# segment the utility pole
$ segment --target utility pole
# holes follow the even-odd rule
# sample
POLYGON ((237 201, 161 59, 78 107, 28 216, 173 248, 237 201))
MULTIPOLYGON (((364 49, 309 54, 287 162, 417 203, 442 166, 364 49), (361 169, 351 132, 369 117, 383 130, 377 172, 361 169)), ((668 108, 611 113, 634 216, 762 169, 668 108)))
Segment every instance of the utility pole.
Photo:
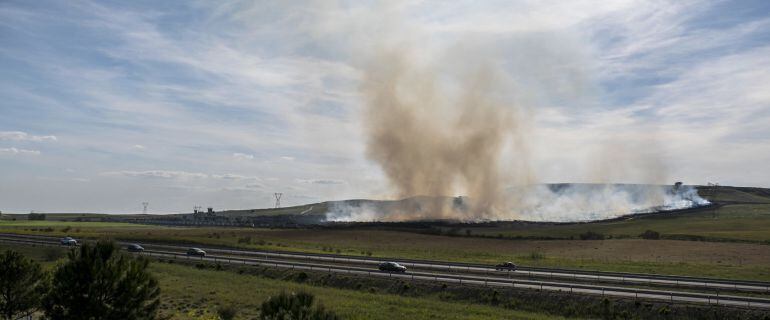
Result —
POLYGON ((142 202, 143 210, 142 214, 147 214, 147 210, 149 203, 147 202, 142 202))
POLYGON ((274 193, 275 198, 276 200, 275 204, 275 208, 279 208, 280 206, 280 200, 282 196, 282 193, 274 193))

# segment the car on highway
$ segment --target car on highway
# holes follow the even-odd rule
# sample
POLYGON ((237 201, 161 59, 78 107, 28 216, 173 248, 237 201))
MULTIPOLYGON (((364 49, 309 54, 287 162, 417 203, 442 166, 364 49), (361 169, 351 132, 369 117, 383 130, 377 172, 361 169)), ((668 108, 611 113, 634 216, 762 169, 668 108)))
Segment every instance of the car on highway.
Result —
POLYGON ((407 271, 407 268, 395 262, 384 262, 380 264, 379 265, 379 271, 396 272, 403 273, 407 271))
POLYGON ((137 244, 130 244, 125 248, 130 252, 143 252, 144 250, 144 249, 141 245, 137 244))
POLYGON ((504 263, 497 264, 494 268, 498 271, 515 271, 517 267, 513 262, 502 262, 504 263))
POLYGON ((189 256, 196 256, 205 257, 206 253, 204 250, 197 248, 189 248, 186 254, 189 256))
POLYGON ((60 243, 61 245, 70 246, 76 246, 78 245, 78 241, 73 238, 68 236, 61 239, 60 238, 60 243))

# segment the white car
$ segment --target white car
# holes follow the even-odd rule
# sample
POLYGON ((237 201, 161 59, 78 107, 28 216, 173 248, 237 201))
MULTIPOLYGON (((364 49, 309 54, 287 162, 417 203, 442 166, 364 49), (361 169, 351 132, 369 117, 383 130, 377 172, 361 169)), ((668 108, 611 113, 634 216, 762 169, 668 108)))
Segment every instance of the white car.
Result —
POLYGON ((60 245, 72 246, 76 246, 78 245, 78 241, 71 237, 67 237, 60 239, 60 245))

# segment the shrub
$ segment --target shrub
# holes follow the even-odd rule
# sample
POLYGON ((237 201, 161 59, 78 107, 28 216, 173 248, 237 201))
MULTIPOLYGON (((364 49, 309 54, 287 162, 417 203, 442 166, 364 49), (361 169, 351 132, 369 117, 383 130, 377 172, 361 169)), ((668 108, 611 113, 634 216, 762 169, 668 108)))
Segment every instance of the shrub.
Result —
POLYGON ((260 319, 269 320, 289 319, 298 320, 333 320, 340 319, 335 313, 328 311, 321 305, 314 305, 314 295, 303 292, 298 293, 282 293, 277 296, 272 297, 262 303, 261 310, 260 319))
POLYGON ((651 230, 647 230, 639 236, 642 237, 640 238, 651 240, 656 240, 660 239, 660 235, 658 232, 651 230))
POLYGON ((216 312, 220 319, 225 320, 230 320, 234 319, 238 312, 238 310, 236 306, 229 304, 228 305, 224 305, 217 307, 216 312))

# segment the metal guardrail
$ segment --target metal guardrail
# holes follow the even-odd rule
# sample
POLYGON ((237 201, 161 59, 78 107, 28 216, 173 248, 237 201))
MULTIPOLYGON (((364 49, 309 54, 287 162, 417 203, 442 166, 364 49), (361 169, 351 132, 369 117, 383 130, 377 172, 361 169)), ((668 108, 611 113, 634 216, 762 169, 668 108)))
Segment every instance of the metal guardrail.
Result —
MULTIPOLYGON (((415 280, 425 280, 438 282, 457 283, 461 285, 476 285, 534 289, 566 292, 568 288, 570 294, 587 294, 653 300, 667 300, 672 303, 676 302, 724 305, 741 307, 770 309, 770 299, 750 297, 716 295, 708 294, 615 287, 608 287, 589 285, 522 280, 509 280, 450 275, 419 273, 397 274, 352 267, 336 266, 321 266, 313 264, 290 262, 266 262, 255 259, 210 256, 206 257, 194 257, 184 254, 147 251, 139 255, 144 255, 190 261, 206 261, 233 264, 264 266, 269 266, 335 273, 359 274, 359 275, 392 277, 415 280)), ((24 240, 0 239, 2 241, 63 247, 57 242, 30 239, 24 240)))

